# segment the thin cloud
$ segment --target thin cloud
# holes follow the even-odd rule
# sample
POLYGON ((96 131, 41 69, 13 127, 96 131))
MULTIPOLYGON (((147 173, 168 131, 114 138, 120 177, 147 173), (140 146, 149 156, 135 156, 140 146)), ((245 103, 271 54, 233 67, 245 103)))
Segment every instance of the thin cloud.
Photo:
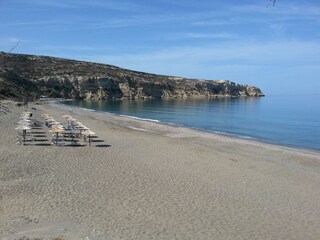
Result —
POLYGON ((296 66, 320 64, 318 57, 320 54, 320 44, 316 42, 294 42, 260 43, 254 43, 224 44, 210 45, 199 47, 189 47, 165 49, 157 52, 149 52, 134 54, 111 55, 93 56, 87 56, 87 59, 100 62, 117 65, 123 67, 149 72, 177 75, 184 73, 196 73, 195 68, 206 69, 206 73, 211 72, 210 68, 217 67, 228 69, 230 70, 232 65, 242 66, 246 68, 254 68, 258 66, 268 67, 272 66, 277 68, 277 65, 296 66))
POLYGON ((231 11, 235 12, 250 13, 269 14, 275 15, 273 14, 280 15, 301 15, 306 16, 315 15, 319 16, 320 14, 320 7, 311 6, 313 7, 311 7, 307 5, 302 3, 298 5, 293 5, 289 3, 286 3, 282 4, 278 4, 277 7, 271 8, 265 8, 264 6, 255 4, 256 5, 250 4, 252 5, 245 4, 233 6, 230 10, 231 11))
POLYGON ((94 0, 90 1, 82 1, 78 2, 79 4, 90 7, 95 7, 104 8, 112 10, 125 11, 135 12, 139 11, 145 11, 150 10, 152 9, 142 5, 141 5, 123 1, 105 1, 94 0))
POLYGON ((169 39, 175 39, 173 40, 180 39, 218 39, 229 40, 233 39, 233 40, 238 38, 238 35, 236 34, 228 33, 224 32, 220 33, 208 33, 190 32, 184 32, 186 33, 182 33, 172 34, 173 35, 166 37, 169 39))
POLYGON ((60 25, 59 28, 53 29, 51 30, 61 31, 84 30, 92 30, 105 29, 115 28, 138 27, 154 25, 153 26, 164 24, 163 25, 171 24, 171 25, 180 23, 186 21, 185 17, 180 17, 168 15, 161 15, 139 14, 135 14, 130 16, 113 18, 107 19, 97 20, 93 21, 89 19, 81 19, 69 21, 65 21, 66 25, 60 25))
MULTIPOLYGON (((61 1, 41 0, 31 0, 29 1, 28 1, 27 5, 33 5, 39 7, 45 7, 56 8, 60 8, 69 9, 78 8, 78 5, 71 1, 68 2, 64 1, 63 2, 61 1)), ((19 6, 19 2, 16 2, 17 6, 19 6)))
POLYGON ((148 8, 142 5, 135 4, 130 2, 122 1, 114 1, 90 0, 92 1, 78 0, 63 1, 41 0, 31 0, 27 2, 27 5, 32 5, 38 7, 46 8, 48 7, 53 8, 70 9, 91 8, 100 8, 119 11, 127 11, 131 12, 144 11, 148 10, 148 8))
POLYGON ((254 23, 264 23, 266 22, 265 19, 261 20, 253 18, 241 17, 242 16, 232 17, 227 17, 227 16, 223 18, 219 17, 213 17, 200 19, 195 21, 190 24, 194 26, 200 27, 217 26, 217 27, 222 26, 240 25, 254 23))
POLYGON ((52 20, 50 21, 31 21, 27 22, 29 21, 18 22, 4 23, 0 23, 0 26, 6 27, 15 26, 30 26, 39 25, 43 25, 47 26, 49 24, 58 24, 64 22, 62 21, 56 20, 52 20))
POLYGON ((265 23, 269 21, 272 22, 277 21, 285 23, 286 22, 296 20, 305 20, 310 21, 319 22, 320 16, 320 7, 312 7, 302 4, 299 5, 299 6, 287 4, 283 5, 279 4, 275 7, 271 8, 267 8, 261 4, 249 5, 248 4, 230 5, 229 7, 218 10, 218 15, 213 11, 199 18, 192 22, 192 25, 197 26, 213 26, 234 25, 238 25, 254 23, 261 24, 265 23))
POLYGON ((90 52, 90 53, 94 52, 109 51, 113 49, 111 46, 101 46, 81 45, 63 45, 46 44, 42 45, 39 43, 34 43, 37 44, 37 49, 44 52, 60 52, 75 53, 79 53, 90 52))

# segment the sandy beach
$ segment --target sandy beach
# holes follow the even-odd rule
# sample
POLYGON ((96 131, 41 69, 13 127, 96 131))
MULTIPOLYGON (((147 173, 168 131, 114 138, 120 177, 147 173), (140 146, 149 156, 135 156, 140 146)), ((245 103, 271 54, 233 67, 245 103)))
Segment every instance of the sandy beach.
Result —
MULTIPOLYGON (((4 110, 0 116, 0 239, 63 239, 67 240, 134 239, 148 240, 155 239, 277 239, 318 240, 320 236, 320 152, 282 147, 258 142, 201 132, 191 129, 138 120, 107 114, 76 109, 57 104, 41 105, 29 104, 28 109, 33 112, 32 118, 44 121, 40 114, 47 113, 63 123, 63 115, 70 114, 97 133, 92 146, 77 147, 46 145, 31 139, 25 146, 16 144, 17 131, 15 127, 21 113, 26 108, 16 107, 14 103, 1 101, 4 110)), ((36 130, 51 138, 45 126, 36 130)))

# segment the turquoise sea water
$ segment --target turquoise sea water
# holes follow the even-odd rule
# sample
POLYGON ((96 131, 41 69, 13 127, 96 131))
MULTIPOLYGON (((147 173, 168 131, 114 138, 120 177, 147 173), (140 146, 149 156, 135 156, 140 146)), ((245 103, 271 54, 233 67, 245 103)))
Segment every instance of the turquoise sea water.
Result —
POLYGON ((320 150, 320 95, 316 95, 310 96, 305 95, 301 96, 269 96, 258 98, 199 99, 150 100, 140 101, 82 101, 66 102, 65 104, 77 107, 92 109, 97 111, 129 116, 138 118, 149 121, 158 121, 164 123, 174 124, 194 128, 205 131, 226 134, 244 138, 250 138, 281 145, 320 150))

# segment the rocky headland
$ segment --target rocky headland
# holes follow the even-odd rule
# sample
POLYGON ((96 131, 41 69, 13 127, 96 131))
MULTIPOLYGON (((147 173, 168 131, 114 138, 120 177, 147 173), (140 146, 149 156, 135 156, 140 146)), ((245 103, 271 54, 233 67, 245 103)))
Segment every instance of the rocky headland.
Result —
POLYGON ((0 52, 0 98, 20 100, 25 99, 31 100, 36 99, 41 95, 46 95, 50 97, 57 97, 77 99, 97 100, 110 99, 149 99, 172 98, 181 98, 220 97, 252 97, 264 96, 260 89, 254 86, 238 84, 227 80, 200 80, 177 77, 152 74, 130 70, 106 64, 87 62, 51 57, 0 52))

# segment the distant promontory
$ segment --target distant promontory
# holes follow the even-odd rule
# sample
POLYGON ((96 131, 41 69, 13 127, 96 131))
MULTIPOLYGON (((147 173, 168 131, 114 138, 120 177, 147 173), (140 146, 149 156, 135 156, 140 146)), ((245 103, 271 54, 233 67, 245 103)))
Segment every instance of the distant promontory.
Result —
POLYGON ((255 97, 264 96, 260 89, 254 86, 238 84, 227 80, 200 80, 152 74, 130 70, 106 64, 88 62, 64 59, 60 58, 0 52, 0 98, 20 100, 24 99, 31 100, 37 99, 41 95, 46 95, 50 97, 58 97, 76 99, 98 100, 109 99, 156 99, 179 98, 226 97, 255 97))

